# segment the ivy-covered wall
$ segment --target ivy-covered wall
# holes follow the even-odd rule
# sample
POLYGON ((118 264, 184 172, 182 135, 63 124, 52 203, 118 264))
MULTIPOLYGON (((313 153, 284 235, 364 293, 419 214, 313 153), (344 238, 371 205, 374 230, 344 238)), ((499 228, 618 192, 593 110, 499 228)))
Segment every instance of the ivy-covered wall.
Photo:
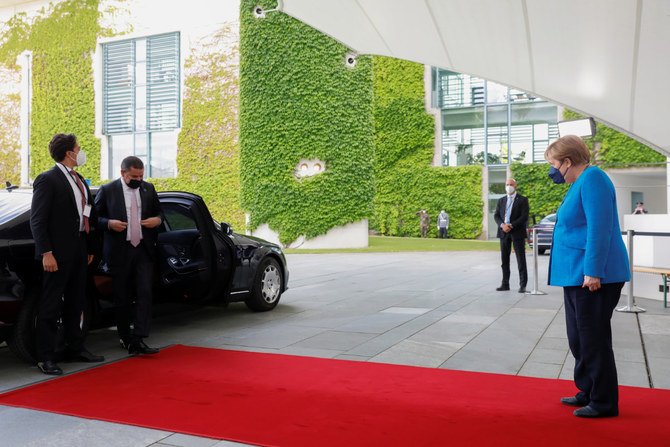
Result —
POLYGON ((269 10, 276 6, 276 0, 242 0, 240 16, 241 49, 240 70, 240 132, 242 207, 250 212, 252 229, 265 222, 278 233, 283 244, 291 242, 301 235, 311 238, 325 233, 330 229, 370 217, 374 192, 373 159, 374 152, 372 106, 372 58, 359 56, 356 66, 351 69, 345 66, 346 47, 306 25, 284 14, 271 13, 264 19, 256 19, 251 10, 258 4, 269 10), (299 180, 293 173, 302 158, 323 160, 326 170, 321 174, 299 180))
POLYGON ((237 231, 243 231, 245 219, 240 203, 240 156, 238 134, 239 86, 238 63, 239 59, 238 34, 232 25, 224 25, 221 29, 194 49, 185 62, 185 79, 182 115, 182 128, 178 138, 178 150, 177 157, 178 177, 173 179, 151 179, 160 191, 168 189, 192 191, 202 195, 215 220, 229 222, 237 231))
POLYGON ((48 151, 48 144, 53 135, 60 132, 77 134, 80 146, 86 151, 88 161, 80 172, 95 183, 99 181, 100 163, 100 141, 94 136, 95 114, 92 56, 101 30, 99 23, 98 0, 67 0, 42 10, 35 18, 30 18, 25 14, 16 14, 6 25, 0 36, 0 63, 8 67, 14 67, 17 56, 26 49, 33 52, 32 86, 33 90, 30 138, 31 152, 31 167, 30 174, 32 178, 54 165, 48 151))
POLYGON ((424 104, 424 65, 385 57, 374 57, 374 72, 375 165, 376 188, 373 217, 370 222, 370 227, 382 234, 394 236, 420 236, 420 224, 416 212, 425 208, 431 217, 430 236, 437 236, 436 218, 441 209, 445 209, 450 217, 449 237, 458 238, 475 238, 482 232, 483 203, 481 198, 482 170, 481 166, 448 167, 435 167, 431 165, 433 160, 435 123, 434 117, 426 112, 424 104))
MULTIPOLYGON (((643 164, 654 163, 664 164, 667 160, 663 155, 634 139, 629 137, 624 134, 606 126, 600 123, 596 123, 596 135, 592 138, 585 140, 593 152, 594 142, 600 142, 600 147, 594 154, 594 162, 604 168, 610 166, 615 167, 623 167, 643 163, 643 164)), ((583 118, 583 116, 573 111, 566 109, 563 114, 565 120, 569 120, 583 118)))
POLYGON ((0 182, 4 187, 4 182, 9 181, 13 184, 18 185, 20 181, 20 143, 19 139, 20 121, 19 111, 20 107, 20 95, 16 93, 10 93, 6 94, 0 94, 0 182))
POLYGON ((548 214, 555 213, 560 205, 569 186, 568 184, 556 184, 548 177, 549 165, 545 163, 524 164, 520 163, 514 163, 511 167, 512 176, 517 182, 518 193, 529 198, 529 208, 530 223, 533 224, 533 215, 537 222, 548 214))

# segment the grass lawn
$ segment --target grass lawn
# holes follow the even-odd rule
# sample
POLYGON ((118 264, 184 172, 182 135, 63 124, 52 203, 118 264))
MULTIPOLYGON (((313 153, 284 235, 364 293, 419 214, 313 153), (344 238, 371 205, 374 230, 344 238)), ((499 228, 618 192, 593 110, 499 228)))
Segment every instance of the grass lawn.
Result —
POLYGON ((448 239, 400 237, 370 236, 368 248, 353 249, 283 249, 286 254, 310 254, 333 253, 357 253, 390 252, 455 251, 499 251, 499 241, 468 240, 448 239))

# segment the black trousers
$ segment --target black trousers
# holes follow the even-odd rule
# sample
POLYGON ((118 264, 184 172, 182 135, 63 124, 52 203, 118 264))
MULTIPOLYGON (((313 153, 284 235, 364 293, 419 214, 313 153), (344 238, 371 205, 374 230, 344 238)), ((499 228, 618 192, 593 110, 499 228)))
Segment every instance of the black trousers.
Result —
POLYGON ((508 235, 504 235, 500 240, 500 245, 503 277, 502 282, 503 285, 509 285, 510 275, 510 257, 512 245, 514 246, 519 272, 519 281, 520 287, 526 287, 528 278, 525 251, 525 238, 515 239, 508 235))
POLYGON ((85 321, 86 293, 87 256, 85 239, 83 235, 71 249, 77 253, 72 261, 57 261, 59 269, 55 272, 43 272, 43 288, 37 310, 36 327, 36 346, 37 362, 56 361, 56 348, 58 341, 58 322, 62 317, 66 349, 73 352, 79 352, 83 347, 86 325, 85 321))
POLYGON ((568 340, 570 349, 575 359, 574 380, 579 391, 576 397, 585 402, 598 411, 607 412, 618 411, 618 384, 615 360, 612 348, 611 317, 620 297, 623 283, 602 284, 600 289, 594 292, 580 286, 564 287, 564 300, 568 340))
POLYGON ((129 342, 149 336, 152 310, 152 292, 153 262, 143 242, 135 248, 127 241, 126 254, 123 264, 111 266, 113 278, 113 291, 116 313, 118 335, 122 340, 129 342), (133 327, 131 332, 131 322, 133 327))
POLYGON ((440 227, 439 230, 439 238, 447 238, 447 234, 448 230, 449 229, 440 227))

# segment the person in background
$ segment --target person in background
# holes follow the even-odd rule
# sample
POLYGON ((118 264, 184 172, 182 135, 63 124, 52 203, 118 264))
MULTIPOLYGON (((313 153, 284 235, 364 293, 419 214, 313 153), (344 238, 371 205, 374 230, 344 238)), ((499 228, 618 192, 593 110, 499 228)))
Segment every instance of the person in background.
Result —
POLYGON ((95 225, 95 214, 92 209, 91 193, 85 180, 74 168, 84 165, 86 157, 73 134, 55 134, 49 144, 49 152, 56 165, 36 178, 34 182, 30 219, 30 225, 35 243, 36 255, 43 265, 42 292, 37 308, 36 327, 36 352, 38 368, 46 375, 60 375, 64 373, 57 363, 56 347, 58 339, 58 321, 62 316, 66 347, 64 357, 66 361, 103 362, 105 357, 92 354, 84 346, 86 322, 86 288, 87 266, 93 261, 93 245, 89 237, 90 228, 95 225))
POLYGON ((422 238, 426 238, 428 234, 430 223, 430 217, 426 210, 424 209, 420 211, 415 214, 420 217, 420 226, 421 236, 422 238))
POLYGON ((634 209, 633 214, 647 214, 648 212, 644 207, 644 203, 642 202, 637 202, 636 204, 636 208, 634 209))
POLYGON ((437 222, 438 236, 440 238, 447 238, 448 229, 449 225, 449 215, 444 211, 446 210, 441 210, 437 218, 437 222))
POLYGON ((527 235, 527 227, 529 211, 528 199, 516 192, 517 181, 510 177, 506 182, 506 195, 499 199, 495 210, 494 219, 498 226, 497 235, 500 240, 500 245, 503 277, 501 285, 495 290, 504 291, 510 290, 509 282, 510 276, 510 256, 513 245, 518 265, 520 286, 518 292, 525 293, 528 279, 525 252, 525 246, 527 235))
POLYGON ((563 287, 568 344, 575 359, 574 381, 578 391, 575 396, 561 398, 562 404, 580 407, 574 411, 574 416, 590 418, 618 416, 618 380, 612 345, 611 318, 625 282, 630 279, 628 256, 620 231, 614 186, 607 174, 597 167, 590 165, 590 151, 581 138, 567 134, 549 145, 544 156, 551 165, 549 176, 554 182, 571 184, 558 211, 549 263, 548 284, 563 287))
POLYGON ((158 226, 162 223, 160 203, 155 188, 151 183, 143 181, 144 167, 142 160, 134 156, 123 158, 121 165, 121 178, 102 186, 96 196, 95 204, 99 219, 99 228, 105 233, 103 255, 112 275, 113 281, 112 285, 117 317, 117 328, 121 347, 128 350, 130 355, 145 354, 156 354, 159 350, 146 345, 144 339, 149 336, 152 304, 152 285, 158 233, 158 226))

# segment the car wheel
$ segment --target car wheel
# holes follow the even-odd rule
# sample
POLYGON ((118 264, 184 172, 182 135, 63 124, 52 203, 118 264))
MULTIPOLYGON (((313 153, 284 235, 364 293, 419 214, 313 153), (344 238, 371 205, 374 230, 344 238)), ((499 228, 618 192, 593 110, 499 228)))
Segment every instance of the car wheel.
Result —
POLYGON ((544 248, 538 248, 538 253, 542 255, 545 253, 546 249, 544 248))
POLYGON ((37 307, 40 296, 40 288, 29 288, 25 293, 23 302, 13 332, 7 342, 10 349, 17 357, 26 362, 34 364, 36 362, 35 357, 35 326, 37 307))
POLYGON ((275 308, 280 299, 282 291, 283 276, 282 271, 277 261, 272 258, 266 258, 260 264, 254 279, 251 295, 245 302, 250 309, 258 312, 271 310, 275 308))

